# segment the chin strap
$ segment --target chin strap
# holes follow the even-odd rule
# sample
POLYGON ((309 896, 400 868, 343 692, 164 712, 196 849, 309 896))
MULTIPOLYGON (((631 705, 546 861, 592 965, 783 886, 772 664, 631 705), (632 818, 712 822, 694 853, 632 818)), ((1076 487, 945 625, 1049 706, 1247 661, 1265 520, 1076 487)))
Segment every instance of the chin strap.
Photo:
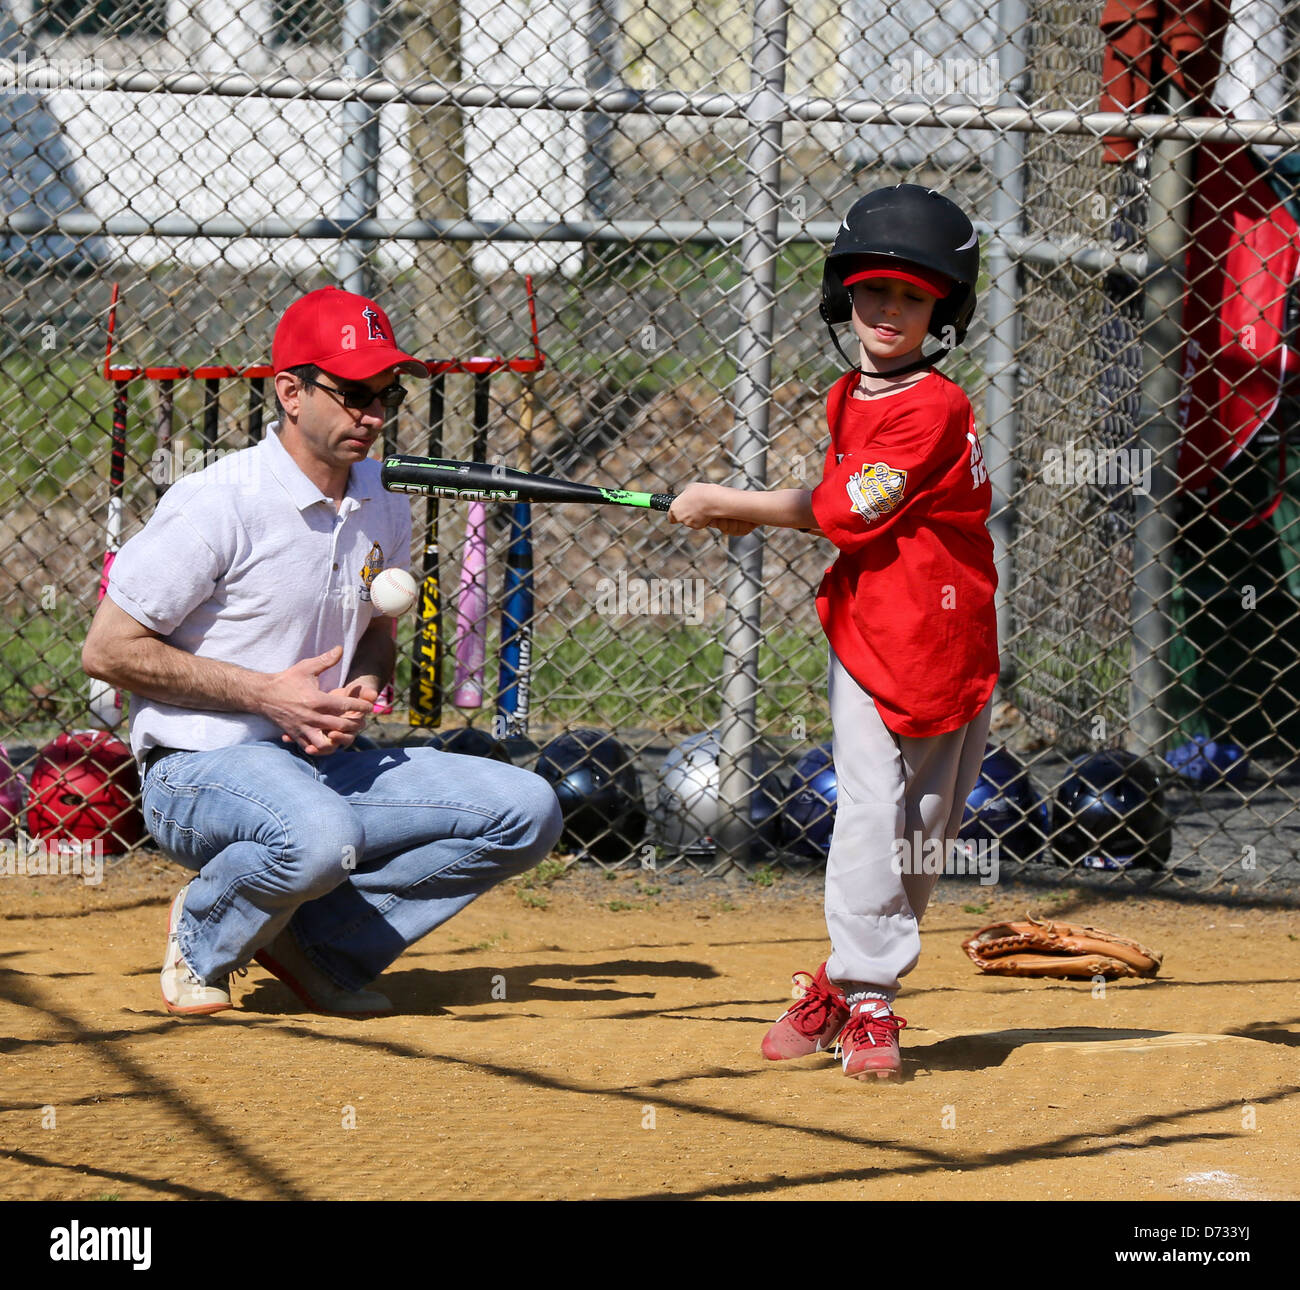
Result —
POLYGON ((862 375, 899 376, 923 369, 932 367, 946 357, 949 351, 945 349, 941 349, 929 355, 925 355, 911 363, 899 368, 893 369, 887 373, 868 372, 849 359, 841 345, 834 327, 828 323, 828 328, 833 344, 848 367, 862 375))

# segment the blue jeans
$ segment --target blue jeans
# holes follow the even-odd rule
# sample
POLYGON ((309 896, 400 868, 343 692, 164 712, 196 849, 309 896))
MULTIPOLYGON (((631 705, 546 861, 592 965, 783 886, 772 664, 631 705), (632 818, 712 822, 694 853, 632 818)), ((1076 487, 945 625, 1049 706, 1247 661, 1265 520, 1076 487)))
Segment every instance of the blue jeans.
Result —
POLYGON ((402 952, 494 885, 537 864, 553 847, 563 829, 560 808, 550 784, 533 773, 508 764, 426 748, 351 750, 314 758, 287 744, 257 742, 204 752, 182 752, 159 758, 144 777, 142 797, 146 822, 165 855, 198 873, 189 887, 179 930, 179 947, 191 969, 207 983, 243 966, 288 924, 304 952, 325 975, 346 990, 360 989, 380 975, 402 952))

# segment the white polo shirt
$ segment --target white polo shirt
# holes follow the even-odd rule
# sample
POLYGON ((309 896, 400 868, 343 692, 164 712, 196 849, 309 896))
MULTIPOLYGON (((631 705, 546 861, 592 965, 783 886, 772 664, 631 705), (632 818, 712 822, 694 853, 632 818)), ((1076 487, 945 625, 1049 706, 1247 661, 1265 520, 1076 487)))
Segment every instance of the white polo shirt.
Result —
MULTIPOLYGON (((369 458, 353 466, 340 509, 309 480, 283 447, 274 422, 261 442, 181 479, 166 492, 146 526, 124 545, 114 561, 107 593, 120 608, 179 650, 273 674, 342 644, 341 662, 318 677, 323 692, 339 687, 347 676, 360 639, 377 614, 369 600, 369 582, 382 567, 408 567, 412 522, 408 498, 382 490, 379 462, 369 458)), ((247 713, 201 711, 132 695, 129 736, 133 753, 141 760, 155 744, 203 751, 282 735, 269 719, 247 713)))

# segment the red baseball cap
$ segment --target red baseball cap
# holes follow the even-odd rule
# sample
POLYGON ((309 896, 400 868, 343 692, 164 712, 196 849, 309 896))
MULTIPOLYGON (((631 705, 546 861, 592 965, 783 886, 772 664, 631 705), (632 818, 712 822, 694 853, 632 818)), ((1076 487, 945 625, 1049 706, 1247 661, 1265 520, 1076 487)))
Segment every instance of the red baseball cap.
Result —
POLYGON ((275 373, 310 363, 344 380, 363 381, 391 367, 410 375, 428 376, 427 364, 397 348, 390 319, 374 301, 332 286, 313 291, 292 304, 285 312, 276 328, 272 350, 272 365, 275 373))
POLYGON ((919 288, 940 299, 946 297, 952 289, 952 281, 946 276, 919 265, 886 256, 861 256, 854 260, 849 273, 843 280, 845 288, 857 282, 875 278, 899 280, 919 288))

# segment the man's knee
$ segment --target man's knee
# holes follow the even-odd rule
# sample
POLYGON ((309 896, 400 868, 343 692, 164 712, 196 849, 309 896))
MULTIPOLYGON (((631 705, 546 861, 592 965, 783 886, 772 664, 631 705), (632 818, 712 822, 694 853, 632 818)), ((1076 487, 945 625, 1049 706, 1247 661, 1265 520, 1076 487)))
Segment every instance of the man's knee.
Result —
POLYGON ((547 856, 556 845, 563 830, 563 817, 560 805, 552 786, 542 777, 531 772, 521 772, 512 788, 512 813, 506 824, 506 840, 511 853, 506 865, 514 872, 522 872, 534 866, 547 856))
POLYGON ((357 814, 340 798, 336 804, 320 804, 309 820, 303 821, 294 830, 282 854, 277 857, 286 882, 291 890, 307 899, 313 899, 332 890, 349 877, 364 860, 365 833, 357 814))

